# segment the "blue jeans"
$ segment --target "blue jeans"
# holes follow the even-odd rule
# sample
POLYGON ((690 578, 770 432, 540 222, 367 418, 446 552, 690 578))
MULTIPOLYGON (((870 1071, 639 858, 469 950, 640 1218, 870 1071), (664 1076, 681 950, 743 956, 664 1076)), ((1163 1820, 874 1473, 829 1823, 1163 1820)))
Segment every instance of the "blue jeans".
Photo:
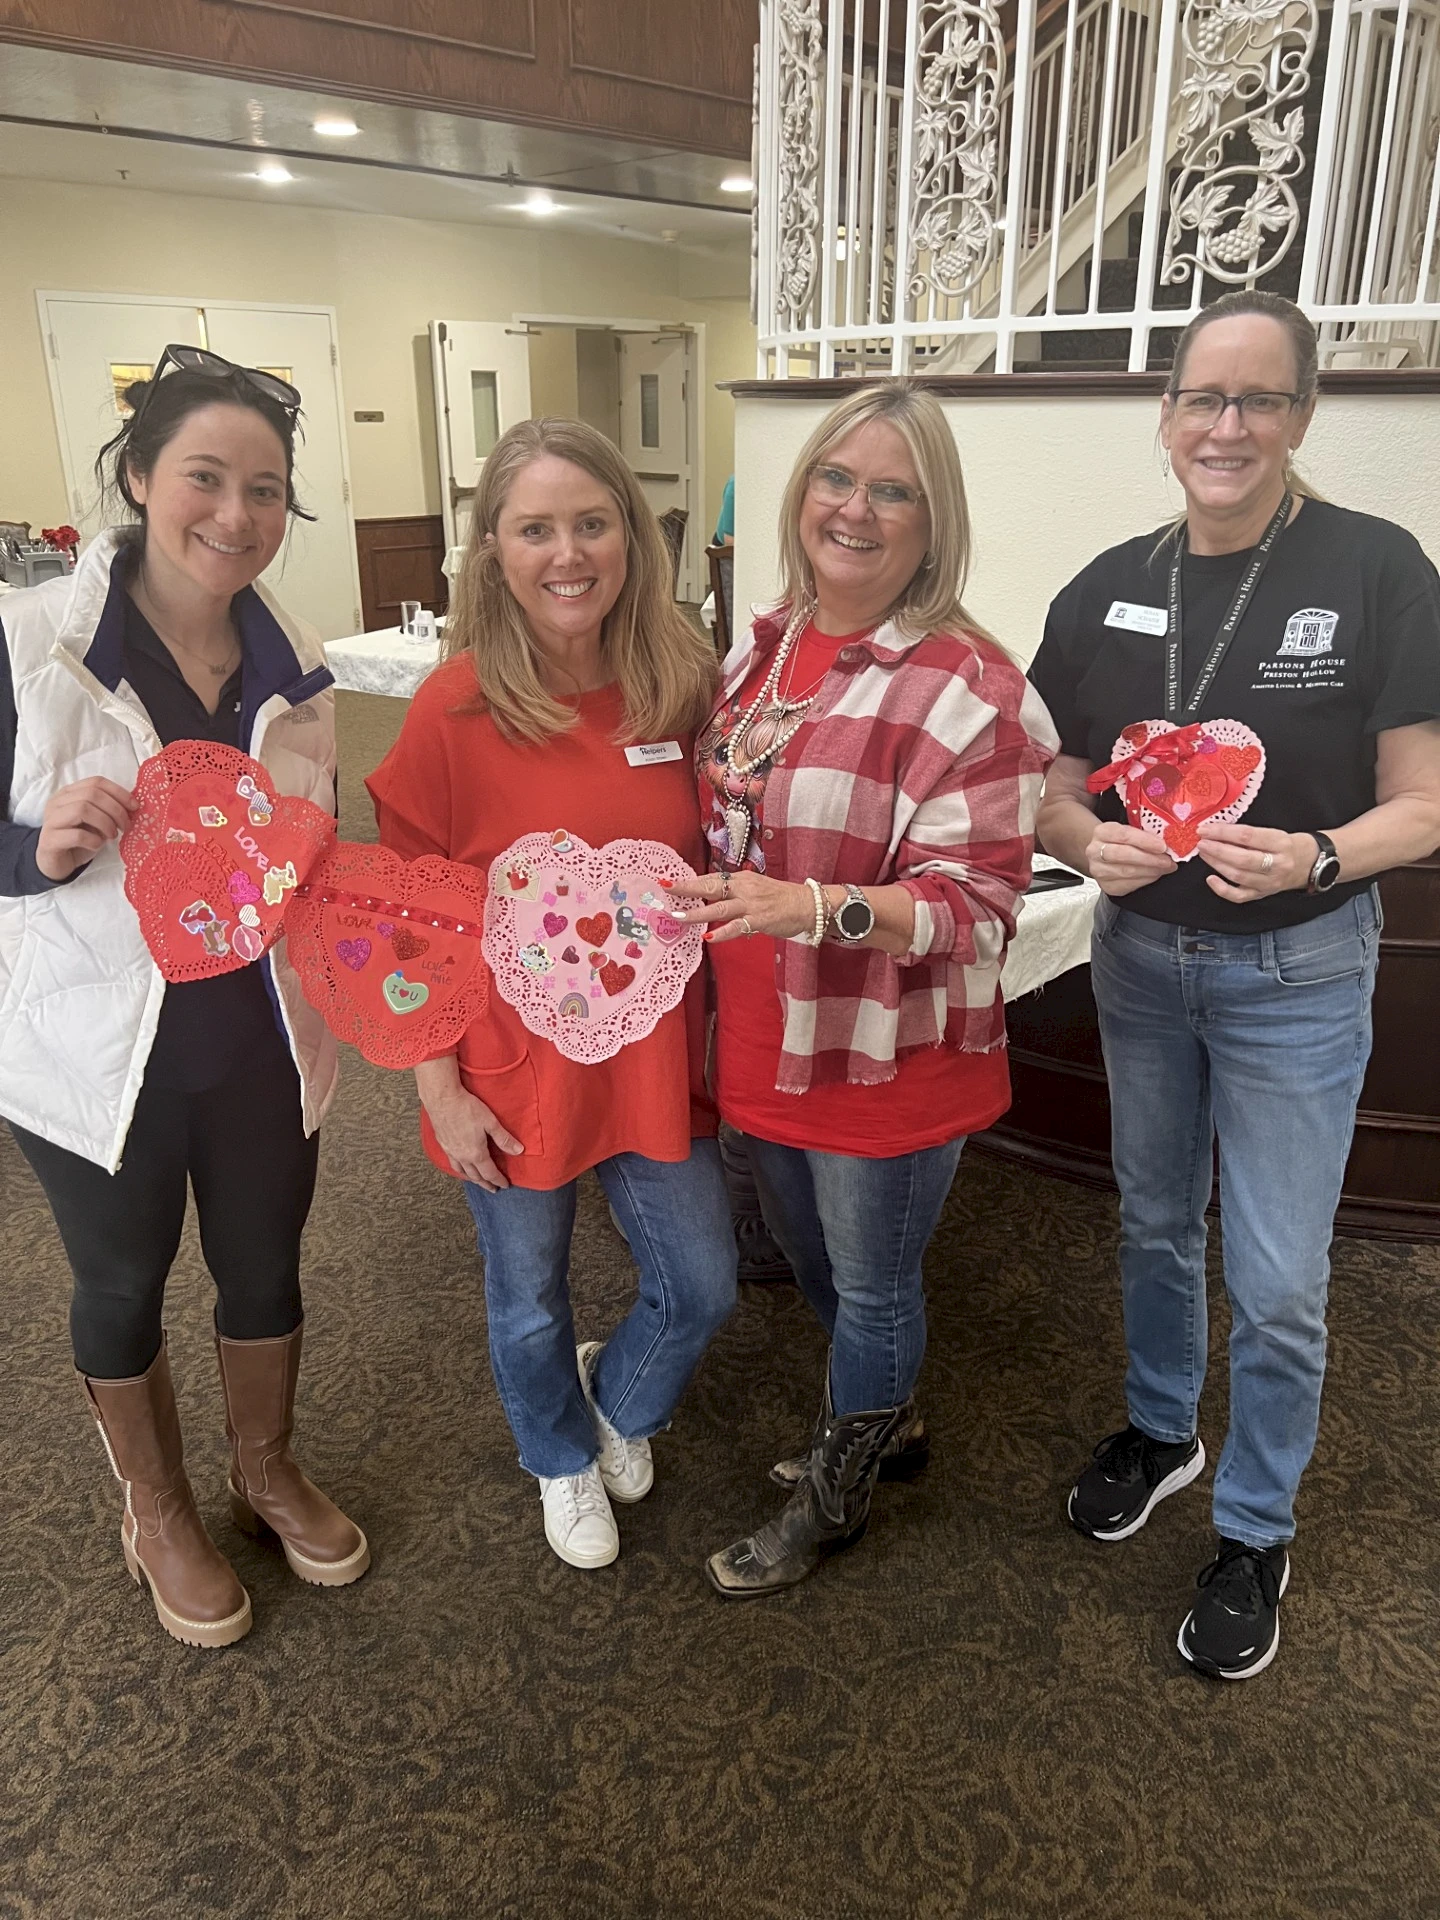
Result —
POLYGON ((1212 1140, 1218 1138, 1225 1282, 1232 1312, 1230 1424, 1214 1483, 1214 1521, 1220 1534, 1262 1548, 1294 1536, 1293 1500, 1315 1442, 1325 1361, 1329 1246, 1371 1041, 1371 1008, 1381 922, 1374 889, 1305 924, 1255 936, 1219 934, 1160 923, 1102 899, 1092 946, 1092 978, 1111 1097, 1113 1162, 1121 1197, 1121 1276, 1129 1365, 1125 1384, 1130 1420, 1157 1441, 1175 1443, 1194 1435, 1207 1358, 1204 1211, 1212 1190, 1212 1140))
POLYGON ((952 1183, 965 1137, 913 1153, 873 1159, 789 1147, 746 1136, 765 1221, 788 1259, 803 1293, 831 1337, 830 1384, 834 1412, 844 1414, 898 1406, 912 1393, 925 1351, 926 1325, 921 1262, 952 1183))
MULTIPOLYGON (((597 1406, 625 1439, 646 1438, 666 1425, 707 1343, 735 1306, 736 1249, 717 1145, 713 1139, 696 1139, 687 1162, 663 1163, 629 1152, 600 1161, 595 1170, 639 1266, 639 1298, 604 1346, 592 1382, 597 1406)), ((511 1187, 492 1194, 468 1182, 465 1189, 483 1256, 490 1353, 496 1385, 525 1470, 550 1479, 582 1472, 598 1455, 597 1437, 579 1384, 568 1281, 576 1182, 546 1192, 511 1187)))

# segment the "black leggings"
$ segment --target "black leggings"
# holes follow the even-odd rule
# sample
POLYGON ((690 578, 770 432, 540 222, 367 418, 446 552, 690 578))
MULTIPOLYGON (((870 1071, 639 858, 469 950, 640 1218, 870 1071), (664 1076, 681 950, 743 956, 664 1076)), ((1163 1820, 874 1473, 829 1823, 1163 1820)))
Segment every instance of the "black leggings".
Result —
POLYGON ((216 1325, 224 1336, 240 1340, 279 1337, 294 1331, 302 1317, 299 1271, 300 1240, 315 1186, 319 1135, 303 1136, 298 1078, 287 1050, 267 1047, 216 1087, 194 1094, 144 1085, 138 1098, 121 1167, 113 1176, 92 1162, 12 1125, 13 1135, 46 1192, 74 1277, 70 1322, 76 1366, 91 1377, 121 1379, 143 1374, 160 1350, 165 1283, 183 1232, 188 1181, 194 1188, 204 1258, 218 1290, 216 1325))

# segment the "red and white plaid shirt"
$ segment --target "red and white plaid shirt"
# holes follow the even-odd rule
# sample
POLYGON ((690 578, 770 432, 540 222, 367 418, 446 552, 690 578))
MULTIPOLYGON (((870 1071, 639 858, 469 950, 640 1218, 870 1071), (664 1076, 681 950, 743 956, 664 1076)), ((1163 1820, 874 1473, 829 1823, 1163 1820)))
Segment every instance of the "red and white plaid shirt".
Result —
MULTIPOLYGON (((876 886, 899 882, 916 900, 913 947, 898 959, 874 948, 777 941, 776 980, 785 1026, 775 1086, 786 1093, 835 1082, 874 1084, 893 1079, 898 1055, 944 1042, 965 1051, 988 1052, 1006 1041, 999 974, 1031 871, 1035 817, 1045 774, 1060 745, 1047 710, 1021 670, 988 639, 935 634, 913 641, 889 623, 842 649, 804 719, 771 768, 762 804, 765 871, 776 879, 876 886)), ((718 712, 784 636, 784 609, 758 618, 725 660, 718 712)))

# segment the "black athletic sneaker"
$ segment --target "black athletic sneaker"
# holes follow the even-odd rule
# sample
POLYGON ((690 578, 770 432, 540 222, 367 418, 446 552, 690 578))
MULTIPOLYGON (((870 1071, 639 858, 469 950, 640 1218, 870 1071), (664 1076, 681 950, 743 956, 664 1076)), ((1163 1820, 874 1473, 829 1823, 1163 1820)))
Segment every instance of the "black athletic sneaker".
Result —
POLYGON ((1180 1653, 1202 1673, 1228 1680, 1244 1680, 1259 1674, 1273 1661, 1279 1645, 1279 1604, 1289 1580, 1288 1550, 1283 1544, 1260 1550, 1222 1536, 1217 1557, 1197 1575, 1200 1597, 1181 1627, 1177 1642, 1180 1653))
POLYGON ((1132 1424, 1099 1442, 1091 1464, 1084 1470, 1068 1498, 1067 1515, 1073 1525, 1086 1536, 1104 1542, 1123 1540, 1141 1529, 1158 1501, 1192 1482, 1203 1471, 1206 1455, 1198 1435, 1187 1442, 1170 1445, 1157 1442, 1132 1424))

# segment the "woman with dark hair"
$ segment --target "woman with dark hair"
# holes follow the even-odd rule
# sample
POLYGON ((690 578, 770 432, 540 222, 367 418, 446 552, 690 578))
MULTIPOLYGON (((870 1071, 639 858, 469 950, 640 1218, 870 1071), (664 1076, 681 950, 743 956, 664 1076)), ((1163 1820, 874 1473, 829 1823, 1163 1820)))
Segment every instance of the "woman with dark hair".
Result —
POLYGON ((48 1197, 73 1273, 71 1331, 77 1370, 125 1498, 121 1545, 132 1578, 147 1583, 163 1628, 193 1646, 229 1645, 251 1628, 250 1598, 201 1522, 186 1473, 162 1321, 166 1282, 193 1187, 204 1256, 217 1287, 216 1338, 231 1453, 231 1516, 245 1530, 273 1529, 294 1572, 315 1585, 346 1585, 370 1564, 365 1536, 299 1471, 288 1446, 301 1343, 300 1238, 314 1190, 318 1124, 335 1088, 335 1044, 301 994, 280 945, 258 963, 219 977, 167 985, 153 963, 126 895, 118 847, 139 765, 173 740, 196 739, 241 748, 264 764, 278 790, 334 808, 333 694, 320 643, 257 584, 298 512, 291 475, 300 396, 288 383, 189 347, 168 347, 151 379, 128 389, 131 413, 96 465, 135 517, 92 541, 74 573, 5 598, 0 660, 0 962, 0 1109, 48 1197))
MULTIPOLYGON (((704 1075, 704 988, 697 973, 683 1002, 609 1058, 582 1065, 533 1032, 497 993, 454 1050, 417 1069, 426 1149, 437 1165, 462 1180, 482 1253, 492 1371, 523 1469, 539 1480, 546 1541, 567 1564, 588 1570, 614 1562, 620 1543, 610 1501, 639 1502, 654 1482, 650 1437, 666 1425, 707 1342, 735 1304, 736 1252, 704 1075), (567 1275, 578 1178, 593 1168, 639 1264, 639 1296, 606 1341, 575 1345, 567 1275)), ((487 456, 476 492, 470 538, 445 632, 446 659, 418 691, 394 749, 370 779, 382 841, 410 859, 434 853, 485 869, 522 835, 565 830, 597 848, 618 838, 658 841, 698 865, 703 844, 688 751, 715 681, 714 651, 676 608, 664 537, 632 472, 606 437, 576 420, 540 418, 510 428, 487 456)))
POLYGON ((1368 1054, 1380 921, 1375 875, 1430 854, 1440 842, 1440 580, 1407 531, 1316 498, 1291 468, 1316 407, 1317 337, 1303 312, 1279 296, 1241 291, 1200 310, 1181 336, 1161 410, 1160 434, 1187 505, 1179 522, 1102 553, 1054 600, 1032 674, 1062 737, 1038 821, 1042 844, 1101 885, 1091 969, 1111 1096, 1114 1168, 1121 1195, 1121 1273, 1128 1355, 1128 1426, 1102 1441, 1069 1497, 1068 1518, 1088 1538, 1115 1543, 1141 1529, 1158 1501, 1195 1480, 1206 1463, 1197 1414, 1206 1365, 1205 1216, 1218 1137, 1225 1279, 1232 1312, 1230 1419, 1212 1494, 1218 1545, 1179 1633, 1180 1654, 1208 1675, 1243 1681, 1275 1657, 1298 1485, 1315 1443, 1325 1360, 1328 1249, 1368 1054))

